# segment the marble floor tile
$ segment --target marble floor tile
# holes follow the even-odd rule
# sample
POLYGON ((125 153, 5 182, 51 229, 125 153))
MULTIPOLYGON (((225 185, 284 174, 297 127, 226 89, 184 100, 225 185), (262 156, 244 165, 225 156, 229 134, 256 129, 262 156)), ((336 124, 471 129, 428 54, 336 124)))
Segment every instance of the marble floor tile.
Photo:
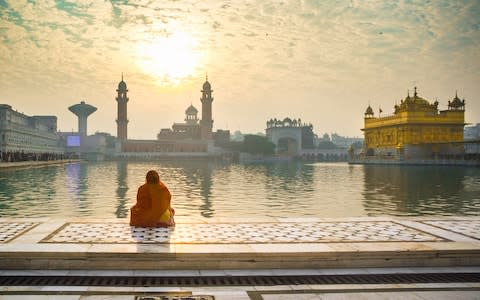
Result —
POLYGON ((420 230, 404 226, 393 221, 361 221, 341 222, 289 222, 235 223, 182 223, 173 228, 152 228, 132 227, 125 223, 68 223, 54 233, 41 241, 45 243, 73 243, 140 244, 261 244, 284 243, 295 244, 347 242, 430 242, 445 241, 444 239, 420 230))
POLYGON ((0 221, 0 243, 6 243, 12 240, 26 232, 34 227, 40 223, 32 222, 21 222, 17 221, 7 222, 2 221, 1 223, 0 221))
POLYGON ((451 231, 462 234, 475 239, 480 240, 480 220, 434 220, 430 221, 423 221, 423 223, 441 228, 446 230, 451 231))

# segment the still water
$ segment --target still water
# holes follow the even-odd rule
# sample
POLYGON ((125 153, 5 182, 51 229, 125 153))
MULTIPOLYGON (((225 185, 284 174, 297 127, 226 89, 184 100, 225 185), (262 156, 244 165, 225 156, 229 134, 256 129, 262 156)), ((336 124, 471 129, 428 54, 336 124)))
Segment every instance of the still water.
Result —
POLYGON ((178 162, 121 162, 75 163, 57 166, 12 170, 0 170, 0 216, 25 217, 77 217, 126 218, 129 214, 129 208, 135 203, 137 187, 144 183, 144 176, 149 169, 155 169, 171 191, 173 204, 178 214, 184 216, 224 217, 264 216, 285 217, 305 216, 334 217, 389 215, 480 215, 480 168, 424 166, 375 166, 349 165, 345 163, 312 163, 228 164, 202 161, 178 162))

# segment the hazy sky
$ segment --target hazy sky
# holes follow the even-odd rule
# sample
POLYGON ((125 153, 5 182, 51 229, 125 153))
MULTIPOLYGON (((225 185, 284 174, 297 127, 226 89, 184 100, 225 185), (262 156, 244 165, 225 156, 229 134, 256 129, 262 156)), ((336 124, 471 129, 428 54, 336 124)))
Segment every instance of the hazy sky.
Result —
POLYGON ((200 91, 207 72, 214 91, 213 113, 214 129, 240 130, 245 133, 263 132, 268 119, 290 117, 313 123, 316 134, 336 132, 342 135, 362 136, 363 115, 369 102, 377 114, 380 106, 384 115, 393 113, 393 106, 417 85, 419 95, 433 102, 437 98, 443 110, 458 90, 459 97, 466 99, 466 122, 480 122, 480 1, 433 0, 429 1, 286 0, 272 1, 220 1, 216 0, 164 1, 68 1, 0 0, 0 101, 28 115, 57 115, 60 131, 77 130, 77 119, 67 108, 83 100, 99 109, 89 118, 88 132, 102 131, 116 135, 116 88, 123 72, 129 91, 128 113, 130 138, 154 139, 161 128, 169 128, 174 122, 183 122, 185 110, 191 103, 201 111, 200 91))

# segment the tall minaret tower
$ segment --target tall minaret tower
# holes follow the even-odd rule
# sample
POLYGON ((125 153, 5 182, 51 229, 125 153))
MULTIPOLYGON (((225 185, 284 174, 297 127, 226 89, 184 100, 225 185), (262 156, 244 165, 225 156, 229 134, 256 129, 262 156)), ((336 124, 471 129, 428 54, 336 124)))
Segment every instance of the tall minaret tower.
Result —
POLYGON ((200 122, 201 128, 201 138, 204 140, 208 140, 212 139, 212 130, 213 126, 212 113, 212 104, 213 100, 212 93, 213 91, 209 82, 208 81, 208 75, 204 84, 203 85, 201 102, 202 102, 202 118, 200 122))
POLYGON ((123 72, 122 74, 122 80, 118 85, 118 89, 116 90, 118 94, 116 98, 118 111, 117 109, 117 139, 123 141, 127 141, 127 126, 128 122, 127 115, 127 103, 129 99, 127 96, 128 89, 126 84, 123 80, 123 72))

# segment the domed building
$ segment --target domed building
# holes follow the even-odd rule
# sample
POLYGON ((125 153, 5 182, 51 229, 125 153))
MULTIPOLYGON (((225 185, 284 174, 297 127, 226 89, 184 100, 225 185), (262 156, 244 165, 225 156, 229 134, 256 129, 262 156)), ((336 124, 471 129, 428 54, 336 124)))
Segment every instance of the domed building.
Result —
POLYGON ((160 133, 157 136, 158 140, 166 139, 170 139, 178 140, 185 139, 209 141, 213 139, 212 130, 213 125, 212 114, 212 103, 213 101, 211 85, 208 81, 208 76, 201 89, 202 97, 200 98, 202 105, 202 118, 200 121, 197 116, 198 110, 191 104, 185 111, 185 123, 175 123, 172 125, 172 129, 161 129, 160 133))
POLYGON ((372 107, 369 105, 366 110, 365 114, 365 118, 370 118, 374 117, 374 113, 372 107))
POLYGON ((175 122, 171 128, 162 128, 157 135, 157 140, 145 140, 127 139, 126 126, 128 122, 126 111, 126 104, 128 100, 126 94, 128 90, 122 75, 122 80, 118 85, 118 95, 117 99, 118 105, 118 142, 116 148, 116 156, 121 157, 145 157, 149 158, 167 156, 196 157, 209 156, 213 156, 221 154, 218 148, 223 146, 229 142, 230 134, 228 130, 218 130, 214 134, 212 130, 213 125, 212 114, 213 91, 207 77, 202 87, 202 97, 200 98, 202 105, 202 120, 198 118, 198 109, 193 106, 193 104, 186 108, 184 122, 175 122))
POLYGON ((375 117, 373 110, 369 105, 365 113, 364 121, 365 149, 365 156, 404 159, 415 158, 422 159, 459 154, 463 153, 463 135, 465 122, 464 118, 465 108, 465 100, 460 100, 457 95, 452 101, 448 101, 448 110, 438 111, 438 101, 431 103, 427 100, 419 96, 415 86, 413 97, 408 94, 406 98, 401 100, 399 105, 395 105, 393 115, 375 117))
POLYGON ((166 128, 161 130, 157 137, 159 140, 166 139, 186 139, 199 140, 201 137, 201 127, 197 116, 198 110, 191 104, 185 111, 185 116, 184 123, 175 123, 172 125, 172 129, 166 128))

